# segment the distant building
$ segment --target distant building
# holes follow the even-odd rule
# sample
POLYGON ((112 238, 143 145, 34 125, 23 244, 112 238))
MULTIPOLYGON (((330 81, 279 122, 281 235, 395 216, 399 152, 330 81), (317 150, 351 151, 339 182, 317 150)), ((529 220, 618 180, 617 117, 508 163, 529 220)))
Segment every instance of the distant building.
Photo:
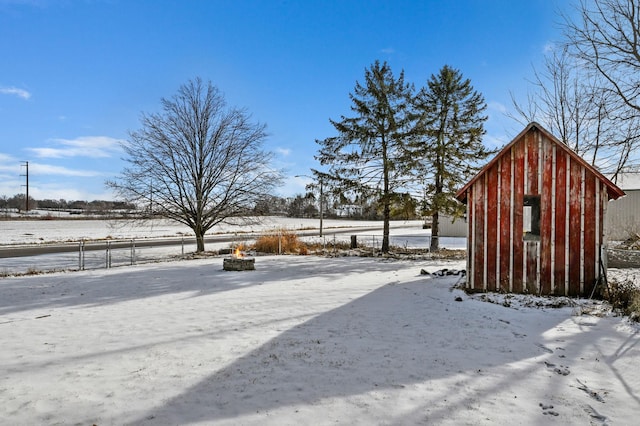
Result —
POLYGON ((467 288, 472 291, 504 291, 518 293, 566 295, 589 295, 604 271, 606 242, 603 225, 609 202, 625 195, 623 191, 537 123, 531 123, 472 179, 456 195, 457 199, 467 205, 468 228, 467 251, 467 288))
POLYGON ((363 211, 363 207, 358 205, 348 205, 344 204, 346 205, 341 205, 336 208, 336 215, 339 217, 357 217, 362 216, 363 211))
POLYGON ((626 196, 609 205, 605 225, 606 232, 610 240, 617 241, 623 241, 629 238, 640 234, 640 172, 634 173, 626 173, 619 175, 618 182, 618 186, 624 190, 626 196))
POLYGON ((467 237, 467 225, 466 221, 464 217, 456 218, 443 214, 439 214, 439 227, 438 231, 439 237, 467 237))

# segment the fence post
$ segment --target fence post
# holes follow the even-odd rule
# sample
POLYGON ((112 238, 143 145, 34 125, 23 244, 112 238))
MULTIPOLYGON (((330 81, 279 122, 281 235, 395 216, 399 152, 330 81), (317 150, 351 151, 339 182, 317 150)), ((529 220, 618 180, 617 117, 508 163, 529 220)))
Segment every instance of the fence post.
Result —
POLYGON ((82 239, 79 243, 79 270, 84 270, 84 242, 82 239))
POLYGON ((107 269, 111 267, 111 258, 110 241, 107 241, 106 256, 106 267, 107 269))
POLYGON ((282 253, 282 233, 279 233, 278 238, 278 255, 281 255, 282 253))
POLYGON ((132 239, 131 242, 131 265, 134 265, 135 263, 135 239, 132 239))
POLYGON ((182 236, 181 239, 181 254, 184 258, 184 236, 182 236))

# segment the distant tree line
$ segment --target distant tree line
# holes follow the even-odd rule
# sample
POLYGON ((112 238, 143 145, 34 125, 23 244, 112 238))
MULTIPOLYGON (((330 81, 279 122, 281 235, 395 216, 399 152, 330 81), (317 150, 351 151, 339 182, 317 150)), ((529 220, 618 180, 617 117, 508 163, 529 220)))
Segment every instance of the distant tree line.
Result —
MULTIPOLYGON (((320 213, 318 197, 311 191, 304 194, 298 194, 292 197, 266 196, 263 200, 259 200, 252 209, 245 211, 242 215, 291 217, 302 218, 318 218, 320 213)), ((29 210, 40 210, 63 211, 91 214, 105 214, 117 211, 125 211, 132 215, 143 216, 149 215, 148 207, 139 207, 130 202, 98 200, 89 201, 83 200, 45 199, 39 200, 29 196, 29 210)), ((323 216, 327 218, 343 218, 373 220, 381 220, 383 216, 383 206, 379 203, 369 200, 360 200, 355 204, 343 199, 329 197, 324 199, 323 216)), ((392 202, 391 218, 398 220, 409 220, 418 218, 417 214, 418 202, 408 194, 401 194, 392 202)), ((18 212, 26 212, 25 194, 17 194, 11 197, 0 196, 0 210, 5 211, 10 210, 18 212)))
MULTIPOLYGON (((305 194, 299 194, 294 197, 286 198, 273 196, 257 203, 252 213, 258 216, 283 216, 301 218, 318 218, 320 214, 319 203, 319 197, 310 191, 305 194)), ((342 197, 328 196, 323 197, 323 218, 343 218, 367 220, 382 220, 384 216, 384 206, 379 200, 362 198, 354 201, 342 197)), ((408 193, 396 195, 392 201, 390 211, 390 219, 395 220, 411 220, 419 218, 418 212, 419 202, 408 193)))
POLYGON ((11 197, 0 196, 0 209, 5 210, 10 209, 18 211, 32 210, 38 209, 43 210, 68 210, 81 211, 89 213, 95 213, 115 211, 132 211, 136 210, 136 206, 131 203, 120 201, 113 201, 99 200, 89 201, 81 200, 49 199, 37 200, 30 196, 27 207, 25 194, 17 194, 11 197))

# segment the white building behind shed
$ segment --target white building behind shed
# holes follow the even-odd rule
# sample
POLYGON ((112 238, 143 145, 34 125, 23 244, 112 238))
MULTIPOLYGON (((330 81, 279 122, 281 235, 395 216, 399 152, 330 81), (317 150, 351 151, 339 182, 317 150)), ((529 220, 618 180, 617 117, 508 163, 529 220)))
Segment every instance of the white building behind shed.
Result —
POLYGON ((606 235, 610 241, 623 241, 634 235, 640 235, 640 172, 635 173, 625 173, 620 175, 617 183, 620 188, 624 190, 626 196, 609 203, 607 208, 606 223, 606 235))

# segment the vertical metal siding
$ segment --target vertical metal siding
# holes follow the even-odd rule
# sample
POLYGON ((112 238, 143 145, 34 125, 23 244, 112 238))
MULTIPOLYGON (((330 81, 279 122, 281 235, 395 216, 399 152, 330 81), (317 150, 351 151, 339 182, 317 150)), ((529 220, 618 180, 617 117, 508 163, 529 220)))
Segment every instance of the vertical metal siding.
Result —
POLYGON ((500 166, 501 172, 500 185, 501 189, 500 194, 500 222, 498 226, 500 235, 500 244, 498 248, 500 255, 500 262, 499 289, 503 291, 511 291, 511 280, 510 282, 512 259, 512 234, 513 230, 512 223, 512 212, 511 208, 512 202, 512 164, 513 164, 511 152, 507 155, 503 156, 500 160, 500 166))
POLYGON ((594 276, 597 280, 600 276, 599 264, 601 248, 600 244, 601 226, 602 221, 601 210, 601 199, 600 197, 602 190, 603 185, 601 181, 596 181, 595 200, 596 225, 595 234, 595 248, 594 271, 594 276))
POLYGON ((550 233, 551 231, 550 240, 550 251, 549 256, 550 260, 549 283, 549 291, 551 294, 555 293, 556 283, 555 271, 556 257, 556 222, 557 180, 557 157, 556 146, 553 144, 552 149, 551 176, 551 188, 549 192, 551 197, 551 216, 550 233))
POLYGON ((583 294, 584 290, 584 282, 585 278, 584 274, 585 256, 585 207, 586 203, 585 190, 585 169, 581 167, 580 180, 580 242, 580 249, 579 254, 580 258, 579 279, 579 294, 583 294))
POLYGON ((606 225, 605 232, 609 240, 616 241, 623 241, 630 237, 632 233, 640 234, 640 189, 634 189, 630 190, 625 190, 626 196, 613 202, 607 203, 606 225))
POLYGON ((509 280, 509 292, 513 292, 514 288, 514 284, 513 280, 514 272, 515 257, 514 250, 515 216, 514 211, 515 189, 515 153, 513 147, 510 151, 510 185, 509 189, 510 197, 509 209, 510 215, 509 227, 510 233, 509 245, 507 248, 510 254, 509 259, 509 272, 508 276, 509 280))
POLYGON ((513 283, 513 292, 520 293, 524 292, 524 265, 526 260, 525 255, 525 250, 523 238, 523 193, 525 185, 525 169, 524 152, 525 143, 520 143, 513 146, 515 158, 514 159, 514 175, 513 198, 512 208, 514 219, 513 223, 514 231, 514 235, 512 249, 514 259, 512 279, 513 283))
POLYGON ((487 288, 487 279, 489 263, 488 260, 488 249, 490 245, 490 238, 493 237, 488 234, 488 184, 487 186, 489 173, 485 173, 483 181, 483 220, 484 218, 483 227, 483 234, 484 238, 483 251, 483 288, 486 292, 487 288))
POLYGON ((555 224, 555 232, 554 239, 555 245, 554 266, 553 270, 554 278, 554 289, 553 294, 565 294, 565 270, 566 249, 567 228, 566 224, 567 218, 567 175, 567 157, 563 151, 559 151, 556 146, 556 165, 555 206, 555 214, 553 220, 555 224))
POLYGON ((498 202, 493 200, 499 200, 499 189, 498 191, 499 182, 498 165, 488 170, 486 174, 485 188, 486 194, 485 201, 485 276, 486 288, 490 291, 495 291, 497 288, 497 277, 496 260, 499 243, 499 231, 497 219, 499 209, 498 202))
POLYGON ((495 224, 496 228, 496 233, 495 266, 495 282, 496 291, 502 290, 501 263, 501 240, 502 234, 501 223, 502 201, 502 159, 500 159, 497 164, 497 191, 496 198, 497 196, 496 209, 496 220, 495 224))
POLYGON ((543 142, 542 138, 540 138, 540 151, 541 165, 539 169, 539 184, 541 199, 541 235, 538 254, 539 264, 538 287, 540 292, 544 294, 550 294, 553 280, 554 278, 553 273, 555 253, 555 247, 554 243, 555 233, 555 160, 554 151, 555 145, 543 142))
POLYGON ((590 294, 594 286, 596 277, 594 266, 597 257, 596 240, 596 230, 598 226, 597 218, 598 214, 598 207, 596 203, 596 194, 598 190, 595 177, 592 173, 587 174, 585 169, 583 169, 583 184, 584 192, 583 203, 584 209, 582 213, 583 220, 582 263, 583 267, 581 281, 581 294, 590 294))
POLYGON ((569 294, 569 282, 570 272, 569 268, 570 262, 570 231, 569 220, 572 215, 570 207, 571 193, 571 166, 572 162, 570 156, 565 152, 566 170, 566 177, 565 182, 566 186, 565 191, 565 214, 563 218, 565 222, 564 258, 565 265, 563 269, 564 273, 563 290, 562 294, 569 294))
POLYGON ((484 188, 484 179, 478 179, 474 186, 474 203, 475 229, 474 260, 474 280, 476 288, 484 289, 483 283, 484 269, 484 248, 485 244, 484 225, 484 188))

